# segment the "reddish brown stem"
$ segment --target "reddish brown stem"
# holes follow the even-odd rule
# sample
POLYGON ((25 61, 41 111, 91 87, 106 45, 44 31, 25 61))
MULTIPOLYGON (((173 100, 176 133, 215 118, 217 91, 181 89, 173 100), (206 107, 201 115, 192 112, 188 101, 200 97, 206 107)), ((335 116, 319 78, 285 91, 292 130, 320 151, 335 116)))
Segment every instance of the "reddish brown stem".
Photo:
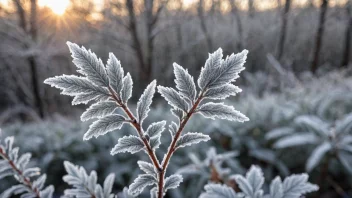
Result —
POLYGON ((126 104, 124 104, 110 86, 109 88, 108 86, 111 96, 116 102, 124 111, 127 115, 132 121, 130 122, 134 127, 136 129, 139 136, 142 140, 147 150, 148 155, 150 158, 155 168, 160 171, 161 169, 160 165, 154 151, 153 150, 150 145, 148 140, 144 137, 141 126, 136 119, 129 109, 126 104))
POLYGON ((176 133, 169 148, 165 158, 164 159, 162 163, 162 171, 159 172, 158 194, 158 198, 162 198, 163 196, 163 186, 165 173, 168 166, 168 164, 173 154, 176 150, 176 144, 178 140, 181 135, 184 128, 191 117, 195 112, 198 106, 202 100, 203 98, 204 90, 197 99, 196 101, 185 117, 181 122, 179 128, 176 133))
POLYGON ((33 186, 29 178, 27 178, 24 176, 22 171, 17 168, 17 167, 12 160, 10 160, 8 156, 5 152, 5 151, 2 150, 2 148, 0 148, 0 155, 7 161, 8 161, 9 164, 14 171, 18 173, 17 174, 23 179, 24 184, 34 192, 38 198, 40 198, 40 194, 38 188, 34 188, 33 190, 33 186))

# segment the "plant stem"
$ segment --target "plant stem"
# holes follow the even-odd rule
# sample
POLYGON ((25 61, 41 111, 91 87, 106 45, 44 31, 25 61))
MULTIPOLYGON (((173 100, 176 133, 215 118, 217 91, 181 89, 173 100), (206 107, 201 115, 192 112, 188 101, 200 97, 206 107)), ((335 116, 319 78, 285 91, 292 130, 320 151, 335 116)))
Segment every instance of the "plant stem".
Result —
MULTIPOLYGON (((321 167, 320 174, 319 178, 318 185, 322 190, 323 187, 323 183, 326 179, 328 175, 329 164, 332 156, 330 155, 332 154, 328 154, 328 155, 323 163, 321 167)), ((318 193, 318 197, 321 197, 322 193, 321 189, 318 193)))
POLYGON ((29 178, 27 178, 24 176, 22 171, 20 170, 19 169, 11 159, 10 161, 10 159, 6 153, 0 147, 0 155, 8 162, 11 167, 23 180, 24 184, 36 194, 37 198, 40 198, 40 194, 38 188, 34 188, 33 190, 33 186, 29 178))
POLYGON ((173 138, 171 145, 168 150, 166 156, 163 161, 162 164, 162 171, 159 172, 159 175, 158 180, 159 178, 158 187, 158 198, 162 198, 163 196, 163 190, 164 178, 166 170, 168 166, 168 164, 172 156, 176 149, 176 144, 178 140, 181 135, 184 128, 191 117, 194 113, 196 109, 202 100, 203 98, 204 90, 199 96, 194 104, 185 117, 185 119, 181 122, 178 130, 173 138))
POLYGON ((347 194, 339 184, 330 177, 328 175, 327 179, 328 183, 332 186, 333 186, 333 187, 338 194, 342 197, 346 197, 348 198, 349 196, 347 194))
POLYGON ((155 153, 151 147, 148 140, 144 137, 142 128, 134 116, 131 112, 127 105, 122 102, 118 96, 113 90, 110 86, 108 88, 110 92, 111 96, 116 102, 124 111, 127 115, 132 121, 131 123, 137 131, 138 134, 140 139, 142 140, 147 150, 148 155, 150 158, 154 166, 157 170, 161 171, 161 168, 158 160, 155 153))

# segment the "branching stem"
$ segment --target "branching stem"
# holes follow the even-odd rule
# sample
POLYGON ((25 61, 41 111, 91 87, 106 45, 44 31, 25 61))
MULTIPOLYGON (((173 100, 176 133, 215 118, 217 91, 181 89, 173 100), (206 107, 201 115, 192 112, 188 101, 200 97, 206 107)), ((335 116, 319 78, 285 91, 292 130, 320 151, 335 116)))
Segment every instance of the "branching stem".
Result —
POLYGON ((29 178, 26 178, 23 174, 23 173, 8 156, 2 149, 1 147, 0 150, 0 154, 9 164, 14 171, 22 178, 25 185, 35 193, 37 198, 40 198, 40 194, 38 188, 34 188, 33 190, 33 186, 29 178))
POLYGON ((146 148, 148 155, 150 158, 155 168, 157 168, 157 170, 161 170, 161 168, 158 160, 154 151, 151 147, 149 141, 144 137, 142 128, 134 116, 131 112, 127 105, 122 102, 118 96, 109 85, 109 91, 111 95, 111 96, 116 102, 124 111, 127 115, 132 121, 130 122, 134 127, 136 129, 140 139, 142 140, 146 148))
POLYGON ((168 166, 170 160, 172 156, 176 149, 176 144, 181 135, 184 128, 191 117, 195 112, 198 106, 202 100, 203 99, 204 91, 199 95, 199 96, 196 101, 193 105, 191 109, 187 112, 187 114, 183 120, 181 122, 178 130, 173 138, 171 145, 168 150, 166 156, 163 161, 162 164, 162 171, 159 172, 159 175, 158 180, 159 178, 158 185, 158 198, 162 198, 163 196, 163 190, 165 173, 168 166))
POLYGON ((176 144, 181 135, 184 128, 191 117, 195 112, 198 106, 203 98, 204 91, 202 92, 194 103, 192 103, 192 107, 187 113, 184 119, 182 120, 178 129, 167 152, 166 156, 160 165, 159 162, 154 151, 151 147, 149 142, 145 136, 143 135, 143 131, 141 126, 131 112, 127 105, 123 103, 119 97, 110 86, 108 88, 111 96, 115 101, 124 111, 131 121, 130 122, 134 127, 137 131, 140 138, 143 142, 146 148, 148 154, 155 168, 159 171, 158 180, 158 198, 162 198, 164 193, 163 194, 164 179, 166 170, 169 162, 172 156, 176 149, 176 144))

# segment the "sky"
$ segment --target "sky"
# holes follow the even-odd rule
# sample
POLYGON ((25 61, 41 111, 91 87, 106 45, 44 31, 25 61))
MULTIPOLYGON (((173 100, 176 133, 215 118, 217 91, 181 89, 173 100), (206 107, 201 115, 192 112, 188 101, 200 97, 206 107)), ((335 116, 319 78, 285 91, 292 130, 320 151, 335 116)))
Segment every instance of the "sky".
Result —
MULTIPOLYGON (((70 0, 38 0, 38 4, 43 7, 46 6, 50 8, 54 13, 58 15, 62 15, 70 4, 70 0)), ((275 0, 260 0, 261 3, 257 5, 258 9, 262 10, 263 9, 269 9, 275 7, 272 3, 277 1, 275 0)), ((330 6, 333 6, 337 4, 343 4, 348 0, 330 0, 330 6)), ((199 0, 184 0, 184 4, 186 7, 198 1, 199 0)), ((308 0, 293 0, 293 3, 298 4, 304 4, 308 2, 308 0)), ((104 2, 103 0, 95 0, 97 8, 98 7, 102 7, 104 2)), ((0 3, 6 5, 12 0, 0 0, 0 3)), ((245 8, 247 4, 247 0, 241 0, 241 5, 245 8)), ((318 5, 320 1, 322 0, 316 0, 315 0, 318 5)), ((284 4, 284 0, 282 0, 283 2, 284 4)))

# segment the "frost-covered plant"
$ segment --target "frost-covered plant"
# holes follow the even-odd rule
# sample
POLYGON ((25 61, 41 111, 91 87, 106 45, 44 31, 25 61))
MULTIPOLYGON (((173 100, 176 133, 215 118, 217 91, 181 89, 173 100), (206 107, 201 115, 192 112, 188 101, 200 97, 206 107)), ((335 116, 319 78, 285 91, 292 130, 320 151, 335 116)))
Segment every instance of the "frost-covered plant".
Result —
POLYGON ((239 172, 244 172, 244 170, 236 159, 238 152, 236 151, 232 151, 219 154, 216 152, 216 148, 212 147, 206 152, 206 156, 204 160, 200 159, 196 153, 191 153, 188 155, 192 163, 183 167, 180 167, 177 171, 177 173, 182 175, 187 183, 187 186, 193 186, 192 190, 188 192, 190 194, 185 194, 185 197, 198 197, 203 187, 208 181, 213 182, 223 182, 227 181, 232 171, 239 172))
POLYGON ((313 145, 315 147, 307 161, 306 166, 306 170, 309 172, 316 168, 319 164, 323 162, 328 166, 332 157, 336 157, 347 170, 352 174, 352 164, 350 163, 352 160, 352 114, 348 114, 342 119, 333 124, 330 124, 322 120, 318 117, 314 116, 303 115, 298 117, 294 120, 293 127, 278 128, 270 132, 265 136, 269 140, 275 140, 274 147, 279 149, 291 147, 300 147, 309 145, 313 145))
POLYGON ((185 175, 196 175, 198 174, 204 176, 213 181, 220 181, 222 180, 230 174, 231 170, 230 168, 225 168, 223 164, 224 164, 224 162, 237 165, 239 170, 241 169, 239 163, 233 159, 238 155, 238 152, 234 151, 226 152, 221 154, 217 154, 215 148, 211 147, 206 154, 206 158, 203 160, 199 159, 197 155, 193 153, 189 153, 189 157, 193 163, 180 168, 177 172, 177 173, 185 175))
POLYGON ((125 136, 119 139, 117 144, 111 151, 112 155, 125 152, 136 153, 144 150, 149 156, 151 163, 142 161, 138 163, 145 174, 139 175, 129 187, 130 194, 137 196, 148 186, 155 186, 151 191, 152 196, 163 197, 167 190, 175 188, 182 182, 182 176, 174 175, 164 178, 171 157, 177 149, 201 142, 210 140, 209 136, 201 133, 191 132, 183 134, 183 130, 193 114, 199 113, 208 118, 213 119, 217 118, 243 122, 249 119, 232 107, 216 102, 208 102, 204 103, 204 99, 213 100, 221 100, 236 94, 242 90, 231 83, 238 78, 247 57, 247 50, 237 54, 230 55, 226 59, 222 59, 222 50, 220 49, 210 55, 201 71, 198 81, 199 92, 197 90, 193 77, 182 67, 174 63, 175 82, 177 90, 169 87, 158 86, 158 91, 168 102, 172 107, 171 112, 176 116, 177 120, 169 125, 169 129, 172 139, 167 152, 162 161, 158 161, 155 151, 161 144, 160 138, 165 128, 166 121, 155 122, 144 129, 143 121, 147 118, 156 88, 156 80, 152 81, 146 88, 138 101, 135 113, 130 110, 127 103, 132 94, 133 81, 129 73, 125 75, 120 63, 111 52, 106 65, 93 53, 85 48, 69 42, 68 43, 75 64, 83 76, 65 75, 47 79, 45 83, 61 89, 63 94, 74 96, 73 104, 85 104, 91 101, 95 101, 81 116, 82 121, 98 118, 84 135, 84 141, 121 128, 123 124, 130 124, 137 131, 137 136, 133 135, 125 136), (122 115, 115 112, 118 107, 126 114, 122 115))
MULTIPOLYGON (((252 165, 244 178, 241 174, 230 175, 230 169, 223 166, 223 162, 228 162, 229 158, 233 158, 238 154, 231 152, 220 154, 216 153, 215 149, 212 149, 205 159, 206 160, 201 161, 197 158, 193 156, 194 164, 186 166, 179 171, 179 173, 186 174, 194 174, 198 172, 211 172, 207 176, 208 184, 204 186, 205 190, 200 196, 200 198, 298 198, 305 194, 318 190, 318 186, 315 185, 308 182, 308 175, 306 174, 292 175, 288 177, 282 182, 280 177, 278 176, 273 180, 270 188, 270 192, 268 195, 264 195, 263 185, 265 180, 263 171, 259 166, 252 165)), ((199 174, 200 178, 203 174, 199 174)), ((197 177, 197 180, 202 179, 197 177)))
POLYGON ((40 169, 36 167, 31 168, 27 166, 31 158, 31 154, 27 153, 19 155, 19 147, 13 147, 14 137, 6 137, 3 144, 0 138, 0 179, 2 179, 9 176, 13 176, 19 184, 13 186, 3 192, 0 196, 2 198, 8 198, 14 195, 20 195, 21 198, 34 198, 32 197, 41 198, 51 198, 54 191, 54 187, 52 186, 45 187, 46 175, 40 175, 40 169))
POLYGON ((70 185, 75 188, 65 190, 64 195, 68 197, 83 197, 106 198, 114 198, 114 194, 111 194, 115 178, 115 174, 111 174, 106 177, 103 187, 97 183, 97 174, 94 170, 88 175, 84 167, 80 167, 76 166, 70 162, 66 161, 63 163, 68 174, 63 177, 63 180, 70 185))
POLYGON ((276 177, 270 184, 270 190, 268 194, 264 195, 263 185, 265 180, 263 174, 262 170, 256 166, 252 166, 248 172, 247 172, 245 177, 241 175, 235 175, 231 176, 238 186, 240 192, 236 192, 233 188, 224 184, 220 184, 210 183, 205 186, 205 192, 200 195, 200 198, 298 198, 307 193, 313 192, 318 190, 318 186, 315 185, 308 182, 308 174, 302 174, 292 175, 286 178, 282 181, 280 177, 276 177))

